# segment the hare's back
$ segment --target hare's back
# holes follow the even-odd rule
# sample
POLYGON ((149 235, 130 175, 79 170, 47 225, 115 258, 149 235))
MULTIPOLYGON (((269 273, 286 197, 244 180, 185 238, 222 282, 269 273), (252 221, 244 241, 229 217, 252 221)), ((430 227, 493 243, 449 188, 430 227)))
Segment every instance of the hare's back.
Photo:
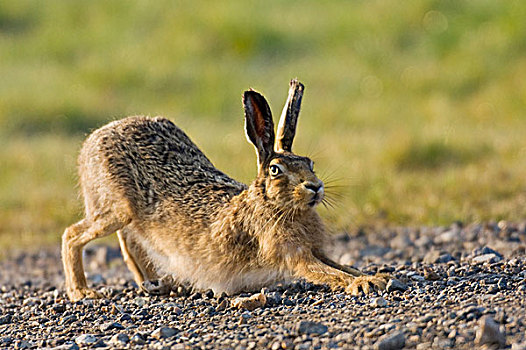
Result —
MULTIPOLYGON (((164 211, 166 205, 174 206, 190 215, 210 215, 232 197, 240 193, 246 187, 218 170, 181 129, 165 118, 129 117, 109 124, 97 130, 87 139, 81 152, 80 161, 81 182, 83 182, 83 173, 99 172, 101 176, 105 176, 129 201, 136 214, 152 214, 157 211, 164 211), (93 159, 98 159, 93 169, 83 169, 83 165, 94 164, 93 159)), ((92 178, 98 174, 90 174, 92 178)))

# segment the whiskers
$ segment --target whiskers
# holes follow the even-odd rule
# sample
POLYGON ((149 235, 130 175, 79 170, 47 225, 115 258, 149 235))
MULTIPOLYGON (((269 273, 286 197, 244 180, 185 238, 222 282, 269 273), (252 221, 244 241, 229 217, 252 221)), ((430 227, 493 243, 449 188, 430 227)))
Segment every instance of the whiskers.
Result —
POLYGON ((345 196, 344 194, 348 187, 343 184, 341 179, 332 177, 332 178, 326 176, 323 180, 324 184, 325 193, 324 197, 320 203, 327 209, 335 209, 341 205, 341 203, 345 196))

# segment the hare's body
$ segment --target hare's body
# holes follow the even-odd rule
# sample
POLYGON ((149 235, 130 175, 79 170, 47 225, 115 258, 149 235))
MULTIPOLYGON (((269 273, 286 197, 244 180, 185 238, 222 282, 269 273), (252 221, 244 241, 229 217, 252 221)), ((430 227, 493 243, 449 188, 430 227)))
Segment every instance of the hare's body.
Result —
POLYGON ((247 114, 247 135, 256 146, 259 162, 259 175, 250 186, 237 182, 215 168, 183 131, 165 118, 131 117, 108 124, 91 134, 84 144, 79 157, 80 182, 86 209, 85 219, 67 229, 63 237, 63 257, 68 295, 73 301, 84 297, 97 297, 97 293, 87 288, 82 265, 82 248, 90 240, 117 232, 124 258, 138 283, 168 277, 178 283, 187 282, 200 289, 210 288, 217 292, 233 293, 255 289, 293 276, 347 288, 352 282, 384 284, 380 279, 368 276, 354 278, 360 272, 339 265, 326 258, 322 252, 325 235, 324 227, 314 208, 323 198, 323 184, 313 173, 311 160, 290 153, 293 134, 281 132, 276 151, 272 150, 274 138, 272 121, 268 107, 261 96, 252 91, 245 93, 245 107, 247 114))

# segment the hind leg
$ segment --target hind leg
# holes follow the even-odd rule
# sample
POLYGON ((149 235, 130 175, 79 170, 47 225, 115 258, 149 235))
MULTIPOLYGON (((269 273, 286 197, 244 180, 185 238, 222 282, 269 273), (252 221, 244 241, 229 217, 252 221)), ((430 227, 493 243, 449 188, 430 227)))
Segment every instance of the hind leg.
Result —
POLYGON ((65 275, 66 291, 68 296, 71 301, 77 301, 84 298, 99 298, 100 294, 88 288, 84 272, 82 254, 83 247, 92 240, 112 234, 123 226, 121 222, 112 218, 99 217, 94 220, 84 219, 72 225, 66 229, 62 237, 62 260, 64 267, 65 275))
POLYGON ((120 246, 124 260, 128 267, 133 274, 136 282, 140 288, 145 281, 158 279, 158 276, 145 250, 133 237, 134 232, 124 227, 122 230, 117 231, 120 246))

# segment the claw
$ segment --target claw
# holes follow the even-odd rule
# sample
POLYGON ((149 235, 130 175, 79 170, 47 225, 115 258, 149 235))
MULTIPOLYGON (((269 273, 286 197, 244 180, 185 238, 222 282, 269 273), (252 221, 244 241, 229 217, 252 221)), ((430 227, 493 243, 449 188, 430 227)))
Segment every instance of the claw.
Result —
POLYGON ((82 299, 101 299, 105 297, 100 293, 92 289, 86 288, 82 288, 80 289, 68 290, 67 293, 68 296, 71 301, 74 302, 78 301, 82 299))
POLYGON ((383 273, 379 273, 374 276, 368 276, 366 275, 357 277, 353 280, 351 284, 346 287, 346 292, 352 295, 359 295, 361 290, 364 294, 368 294, 374 290, 385 290, 387 283, 391 276, 383 273))

